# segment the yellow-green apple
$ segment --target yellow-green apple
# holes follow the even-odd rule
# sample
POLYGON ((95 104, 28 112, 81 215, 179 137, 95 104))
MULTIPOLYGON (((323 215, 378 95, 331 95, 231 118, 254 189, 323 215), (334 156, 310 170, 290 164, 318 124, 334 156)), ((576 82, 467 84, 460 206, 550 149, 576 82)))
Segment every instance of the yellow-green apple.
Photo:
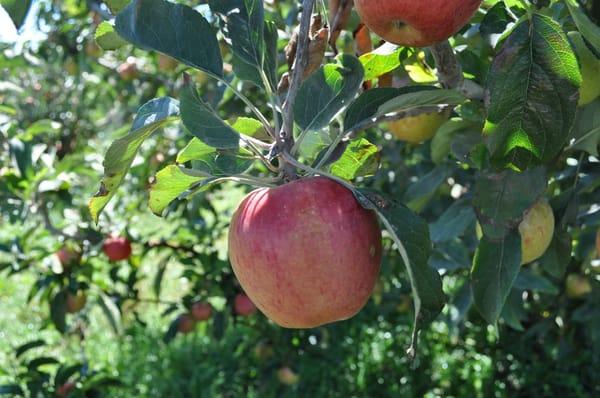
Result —
POLYGON ((104 252, 111 262, 123 260, 129 258, 132 252, 131 242, 125 237, 115 236, 109 236, 104 242, 102 247, 104 252))
POLYGON ((66 312, 71 314, 79 312, 85 305, 87 301, 87 297, 83 291, 77 291, 75 294, 71 293, 67 293, 66 304, 66 312))
POLYGON ((441 125, 445 123, 447 119, 447 115, 440 113, 426 113, 415 116, 408 117, 388 123, 388 127, 395 137, 401 140, 416 144, 431 139, 435 134, 441 125))
POLYGON ((355 0, 355 9, 364 23, 375 33, 389 42, 404 46, 417 47, 425 47, 445 40, 460 30, 470 19, 479 7, 482 0, 355 0))
POLYGON ((177 320, 177 329, 179 333, 184 334, 188 334, 192 332, 193 331, 196 324, 195 320, 193 319, 191 315, 187 314, 181 314, 177 320))
POLYGON ((75 389, 76 385, 75 383, 71 382, 65 382, 65 383, 57 387, 55 392, 58 397, 64 398, 68 397, 71 392, 75 389))
POLYGON ((240 293, 235 296, 234 301, 234 310, 237 315, 243 316, 247 316, 251 315, 255 313, 257 309, 255 305, 251 299, 244 293, 240 293))
POLYGON ((193 303, 190 309, 190 313, 193 319, 197 321, 204 321, 210 319, 212 312, 212 307, 209 303, 201 302, 193 303))
POLYGON ((566 293, 569 298, 573 299, 577 299, 582 297, 588 294, 592 291, 592 287, 588 279, 581 275, 572 273, 568 275, 566 279, 566 293))
POLYGON ((569 32, 569 38, 574 46, 575 51, 578 57, 582 78, 582 82, 580 92, 579 106, 584 106, 590 103, 600 96, 600 61, 590 50, 585 43, 583 38, 579 32, 569 32))
MULTIPOLYGON (((553 238, 555 221, 552 209, 548 203, 542 199, 530 207, 525 213, 523 219, 518 227, 521 238, 521 249, 522 251, 521 264, 527 264, 541 257, 545 252, 549 246, 553 238)), ((476 223, 476 235, 480 239, 483 234, 480 224, 476 223)))
POLYGON ((299 375, 295 373, 292 369, 286 366, 281 368, 277 371, 277 376, 279 381, 283 384, 290 386, 298 383, 299 379, 299 375))
POLYGON ((229 232, 229 254, 234 272, 245 291, 260 310, 273 321, 283 327, 296 328, 310 328, 352 317, 364 306, 373 290, 380 267, 382 250, 381 241, 381 232, 375 213, 360 206, 351 191, 331 179, 320 177, 312 177, 297 180, 275 188, 263 188, 253 191, 242 201, 232 219, 229 232))

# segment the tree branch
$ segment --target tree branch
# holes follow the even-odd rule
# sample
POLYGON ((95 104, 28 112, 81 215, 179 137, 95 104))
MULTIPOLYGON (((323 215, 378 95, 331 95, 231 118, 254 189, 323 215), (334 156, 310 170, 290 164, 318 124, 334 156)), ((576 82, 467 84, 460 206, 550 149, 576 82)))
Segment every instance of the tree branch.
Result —
POLYGON ((457 90, 470 99, 482 100, 484 96, 484 92, 483 88, 472 81, 464 79, 462 68, 457 59, 453 49, 447 40, 443 42, 436 44, 430 47, 431 51, 436 63, 438 79, 443 87, 457 90))
MULTIPOLYGON (((279 134, 278 140, 279 152, 289 152, 294 145, 293 128, 294 121, 293 116, 293 110, 297 94, 300 87, 309 56, 308 52, 310 39, 309 34, 312 12, 315 4, 315 0, 302 0, 302 11, 300 21, 300 27, 298 37, 298 44, 296 52, 296 56, 290 81, 290 85, 283 108, 283 125, 279 134)), ((287 178, 295 179, 295 167, 292 166, 281 157, 281 161, 284 163, 283 168, 287 178)))

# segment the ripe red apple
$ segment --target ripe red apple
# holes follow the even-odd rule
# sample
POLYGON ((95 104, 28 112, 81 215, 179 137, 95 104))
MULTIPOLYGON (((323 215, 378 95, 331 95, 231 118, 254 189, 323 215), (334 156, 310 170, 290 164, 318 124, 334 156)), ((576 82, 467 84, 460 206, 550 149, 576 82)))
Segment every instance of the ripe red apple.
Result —
POLYGON ((66 382, 56 388, 56 395, 59 397, 63 398, 68 397, 71 392, 75 389, 76 385, 76 384, 72 382, 66 382))
POLYGON ((182 314, 178 319, 178 323, 177 328, 179 333, 185 334, 189 334, 190 333, 194 330, 196 323, 195 321, 190 315, 186 314, 182 314))
POLYGON ((276 188, 261 188, 250 193, 242 202, 233 217, 229 232, 229 254, 234 272, 245 291, 261 311, 278 325, 291 328, 309 328, 349 318, 356 314, 366 303, 375 285, 380 267, 382 250, 381 241, 381 232, 375 213, 360 206, 351 192, 333 180, 321 176, 297 180, 276 188))
POLYGON ((235 296, 234 301, 234 310, 237 315, 243 316, 247 316, 251 315, 255 313, 257 309, 255 305, 252 301, 245 293, 240 293, 235 296))
POLYGON ((404 46, 417 47, 425 47, 445 40, 460 30, 470 19, 479 6, 482 0, 355 0, 355 8, 363 22, 375 33, 389 42, 404 46))
POLYGON ((201 302, 197 302, 191 305, 190 313, 193 319, 197 321, 204 321, 210 319, 212 312, 212 306, 208 303, 201 302))
POLYGON ((286 366, 281 368, 277 371, 277 376, 279 381, 283 384, 290 386, 298 383, 299 379, 299 376, 290 368, 286 366))
POLYGON ((110 261, 118 261, 123 260, 129 258, 132 252, 131 242, 125 237, 111 236, 104 241, 103 246, 103 250, 105 254, 106 254, 110 261))
POLYGON ((68 293, 66 301, 66 311, 71 314, 79 312, 85 305, 87 301, 87 297, 83 291, 78 291, 76 294, 68 293))

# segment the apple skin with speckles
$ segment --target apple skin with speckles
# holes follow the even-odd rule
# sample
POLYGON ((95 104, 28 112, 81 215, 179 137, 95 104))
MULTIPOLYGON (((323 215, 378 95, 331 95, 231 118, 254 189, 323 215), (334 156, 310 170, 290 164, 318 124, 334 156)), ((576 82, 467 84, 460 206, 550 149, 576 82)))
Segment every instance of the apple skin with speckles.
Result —
POLYGON ((229 232, 229 253, 234 273, 245 291, 254 303, 266 316, 279 325, 288 328, 310 328, 352 317, 365 305, 374 288, 380 267, 382 251, 381 232, 375 213, 360 206, 351 191, 331 179, 320 177, 311 177, 294 181, 275 188, 263 188, 253 191, 242 201, 232 219, 229 232))
POLYGON ((470 19, 481 4, 481 0, 355 0, 355 8, 362 21, 375 33, 387 41, 399 45, 413 47, 426 47, 444 41, 460 30, 470 19))

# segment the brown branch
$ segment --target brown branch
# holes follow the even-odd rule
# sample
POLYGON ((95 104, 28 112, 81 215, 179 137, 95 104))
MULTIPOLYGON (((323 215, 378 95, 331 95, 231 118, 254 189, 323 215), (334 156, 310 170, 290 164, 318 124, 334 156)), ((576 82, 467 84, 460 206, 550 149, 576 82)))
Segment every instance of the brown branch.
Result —
POLYGON ((447 40, 434 45, 430 48, 436 63, 438 79, 441 84, 444 88, 455 89, 464 95, 468 98, 478 100, 482 100, 484 96, 483 88, 472 81, 464 79, 462 68, 457 59, 453 49, 447 40))

